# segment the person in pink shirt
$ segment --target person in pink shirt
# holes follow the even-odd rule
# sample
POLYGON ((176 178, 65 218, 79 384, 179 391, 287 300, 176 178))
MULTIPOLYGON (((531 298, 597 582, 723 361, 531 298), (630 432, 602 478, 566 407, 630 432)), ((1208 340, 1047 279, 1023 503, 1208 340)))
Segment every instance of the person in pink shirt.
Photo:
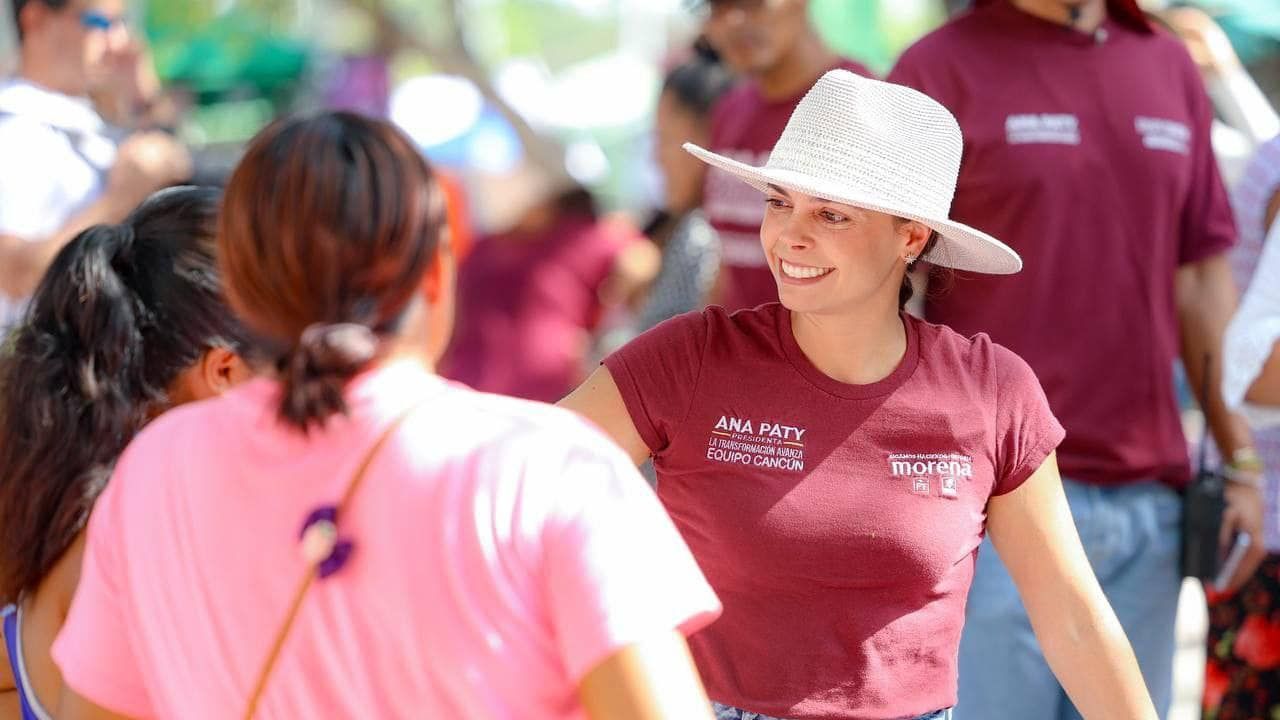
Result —
POLYGON ((1022 268, 1018 255, 989 235, 948 218, 964 141, 956 121, 942 106, 919 92, 838 70, 827 73, 801 101, 764 167, 751 166, 688 144, 688 150, 765 195, 761 243, 782 301, 731 313, 717 306, 671 319, 623 347, 563 403, 595 420, 638 462, 653 456, 659 494, 724 604, 724 616, 690 640, 720 720, 947 720, 957 700, 957 657, 966 599, 982 538, 988 531, 1012 570, 1056 671, 1088 719, 1156 719, 1132 651, 1091 570, 1072 522, 1053 454, 1064 435, 1027 363, 981 334, 969 337, 902 313, 912 291, 907 272, 918 261, 991 274, 1014 274, 1022 268))
POLYGON ((99 224, 82 231, 57 253, 0 356, 0 577, 5 661, 0 664, 0 717, 47 720, 58 699, 62 683, 49 649, 66 616, 80 572, 86 521, 118 455, 145 423, 170 407, 214 395, 246 379, 250 371, 241 357, 250 339, 223 299, 214 254, 215 219, 222 193, 212 188, 182 187, 155 193, 119 224, 99 224))
POLYGON ((625 456, 587 423, 553 407, 478 393, 438 377, 431 368, 450 331, 453 267, 448 242, 441 243, 445 203, 431 170, 407 138, 389 124, 347 113, 326 113, 277 122, 256 137, 229 181, 218 237, 218 253, 230 302, 254 334, 265 375, 213 400, 173 410, 150 424, 125 451, 90 520, 80 585, 52 653, 66 681, 59 717, 77 720, 112 718, 311 718, 680 719, 711 716, 683 637, 715 619, 720 605, 669 519, 625 456))

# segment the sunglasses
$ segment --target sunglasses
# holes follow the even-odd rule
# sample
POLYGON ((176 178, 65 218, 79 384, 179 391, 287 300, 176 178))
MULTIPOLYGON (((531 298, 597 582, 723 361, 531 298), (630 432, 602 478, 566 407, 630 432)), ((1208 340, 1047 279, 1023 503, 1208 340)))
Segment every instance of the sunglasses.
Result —
POLYGON ((117 26, 125 24, 126 20, 123 16, 111 16, 96 10, 85 10, 81 12, 79 17, 81 26, 86 30, 103 32, 108 31, 117 26))
POLYGON ((714 11, 719 10, 740 9, 750 11, 759 9, 765 4, 765 0, 705 0, 700 4, 705 8, 710 9, 714 11))

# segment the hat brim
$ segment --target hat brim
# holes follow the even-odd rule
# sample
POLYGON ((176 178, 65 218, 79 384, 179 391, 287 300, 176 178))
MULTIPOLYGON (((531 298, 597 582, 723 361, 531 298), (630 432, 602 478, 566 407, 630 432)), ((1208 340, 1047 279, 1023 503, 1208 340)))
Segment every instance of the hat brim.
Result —
POLYGON ((940 237, 933 249, 920 259, 932 264, 960 270, 999 275, 1015 274, 1022 269, 1022 260, 1016 252, 995 238, 972 227, 943 218, 926 217, 908 208, 893 207, 881 201, 868 198, 846 186, 798 172, 749 165, 710 151, 691 143, 685 143, 682 148, 702 161, 731 174, 763 193, 772 185, 783 189, 917 221, 936 231, 940 237))

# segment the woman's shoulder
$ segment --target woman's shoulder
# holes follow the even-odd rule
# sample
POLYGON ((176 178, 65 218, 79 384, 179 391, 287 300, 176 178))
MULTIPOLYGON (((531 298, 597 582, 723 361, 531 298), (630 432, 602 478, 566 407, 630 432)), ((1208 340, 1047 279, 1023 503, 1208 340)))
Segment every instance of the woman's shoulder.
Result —
POLYGON ((117 461, 112 476, 112 482, 125 475, 131 484, 158 482, 171 484, 174 477, 190 475, 192 470, 223 464, 236 458, 249 442, 260 442, 273 425, 275 407, 270 402, 270 382, 256 378, 217 397, 182 404, 168 409, 147 423, 129 443, 117 461))
POLYGON ((1011 350, 993 341, 987 333, 981 332, 966 336, 945 325, 932 323, 909 315, 919 331, 922 354, 925 358, 935 361, 949 361, 975 372, 1003 375, 1009 372, 1019 372, 1027 366, 1023 359, 1011 350))

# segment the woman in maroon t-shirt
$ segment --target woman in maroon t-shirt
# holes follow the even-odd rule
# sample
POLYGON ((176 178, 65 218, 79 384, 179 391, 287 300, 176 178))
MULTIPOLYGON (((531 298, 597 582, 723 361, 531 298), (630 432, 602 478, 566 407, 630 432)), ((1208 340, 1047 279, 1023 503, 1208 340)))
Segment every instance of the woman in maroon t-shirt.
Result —
POLYGON ((766 193, 766 215, 760 237, 782 301, 731 314, 717 307, 672 319, 626 345, 562 404, 586 414, 614 437, 637 461, 653 456, 660 495, 725 606, 722 618, 690 641, 721 720, 756 717, 893 719, 948 717, 956 699, 956 654, 977 550, 987 529, 1015 579, 1055 671, 1085 718, 1156 718, 1132 651, 1094 577, 1070 517, 1053 454, 1064 435, 1028 365, 981 334, 969 339, 901 312, 912 291, 906 274, 919 258, 940 266, 990 273, 1016 273, 1021 267, 1019 256, 991 236, 947 219, 963 143, 955 119, 937 103, 916 91, 833 70, 802 100, 765 168, 752 167, 689 145, 689 151, 766 193))

